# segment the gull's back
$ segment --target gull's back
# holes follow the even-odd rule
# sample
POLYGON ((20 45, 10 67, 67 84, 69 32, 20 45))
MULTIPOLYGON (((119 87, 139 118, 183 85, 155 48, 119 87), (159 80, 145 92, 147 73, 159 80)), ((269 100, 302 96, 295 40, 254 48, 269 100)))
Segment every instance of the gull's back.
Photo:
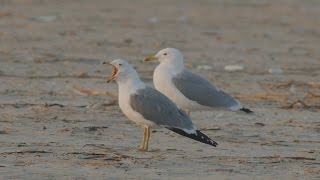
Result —
POLYGON ((175 75, 172 79, 172 81, 175 87, 187 98, 192 101, 194 101, 201 105, 211 107, 221 107, 230 108, 239 106, 240 108, 240 102, 235 99, 231 96, 224 92, 220 90, 212 84, 207 80, 198 75, 193 73, 186 69, 180 73, 175 75))

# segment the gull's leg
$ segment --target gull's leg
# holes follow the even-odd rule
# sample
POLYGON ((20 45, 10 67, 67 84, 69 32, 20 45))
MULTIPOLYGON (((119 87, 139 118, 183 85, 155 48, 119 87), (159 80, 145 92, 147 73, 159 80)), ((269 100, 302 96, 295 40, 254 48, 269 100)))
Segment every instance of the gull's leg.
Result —
POLYGON ((145 146, 144 150, 147 151, 148 149, 149 140, 150 136, 150 127, 145 128, 147 129, 147 133, 145 134, 147 134, 145 146))
POLYGON ((146 142, 147 133, 147 129, 148 128, 144 127, 144 135, 142 143, 140 148, 138 149, 144 151, 146 142))

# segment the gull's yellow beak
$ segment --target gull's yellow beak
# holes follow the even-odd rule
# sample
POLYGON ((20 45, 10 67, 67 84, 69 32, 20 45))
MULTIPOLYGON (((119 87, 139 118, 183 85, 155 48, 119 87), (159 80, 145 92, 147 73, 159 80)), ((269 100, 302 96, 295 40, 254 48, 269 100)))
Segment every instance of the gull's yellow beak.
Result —
POLYGON ((115 79, 119 73, 119 69, 115 66, 112 64, 107 62, 103 62, 103 64, 107 64, 112 66, 114 69, 113 75, 111 76, 107 79, 107 83, 108 83, 115 79))
POLYGON ((158 58, 154 56, 149 56, 145 58, 144 57, 144 62, 156 60, 158 60, 158 58))

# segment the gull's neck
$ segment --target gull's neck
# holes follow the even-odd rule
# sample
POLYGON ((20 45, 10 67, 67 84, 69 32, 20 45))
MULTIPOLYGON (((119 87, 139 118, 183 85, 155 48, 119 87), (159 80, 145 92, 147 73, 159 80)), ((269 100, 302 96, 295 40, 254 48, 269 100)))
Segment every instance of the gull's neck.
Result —
POLYGON ((119 87, 119 91, 125 91, 130 92, 131 95, 133 93, 140 89, 142 89, 146 87, 146 85, 142 82, 137 74, 131 74, 133 75, 129 75, 127 78, 120 80, 118 80, 117 83, 119 87))
POLYGON ((184 66, 183 59, 178 59, 170 61, 166 61, 160 64, 163 64, 161 65, 170 70, 170 72, 173 72, 174 74, 179 73, 183 71, 185 67, 184 66))

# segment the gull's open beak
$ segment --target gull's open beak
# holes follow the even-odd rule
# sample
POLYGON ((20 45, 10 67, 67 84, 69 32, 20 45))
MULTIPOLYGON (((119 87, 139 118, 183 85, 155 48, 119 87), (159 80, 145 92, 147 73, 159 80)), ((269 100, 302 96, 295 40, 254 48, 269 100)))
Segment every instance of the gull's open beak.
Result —
POLYGON ((144 62, 156 60, 158 60, 158 57, 154 56, 149 56, 145 58, 144 57, 144 62))
POLYGON ((115 66, 112 64, 107 62, 103 62, 103 64, 107 64, 112 66, 114 69, 113 75, 111 76, 107 79, 107 83, 108 83, 115 79, 119 73, 119 69, 115 66))

